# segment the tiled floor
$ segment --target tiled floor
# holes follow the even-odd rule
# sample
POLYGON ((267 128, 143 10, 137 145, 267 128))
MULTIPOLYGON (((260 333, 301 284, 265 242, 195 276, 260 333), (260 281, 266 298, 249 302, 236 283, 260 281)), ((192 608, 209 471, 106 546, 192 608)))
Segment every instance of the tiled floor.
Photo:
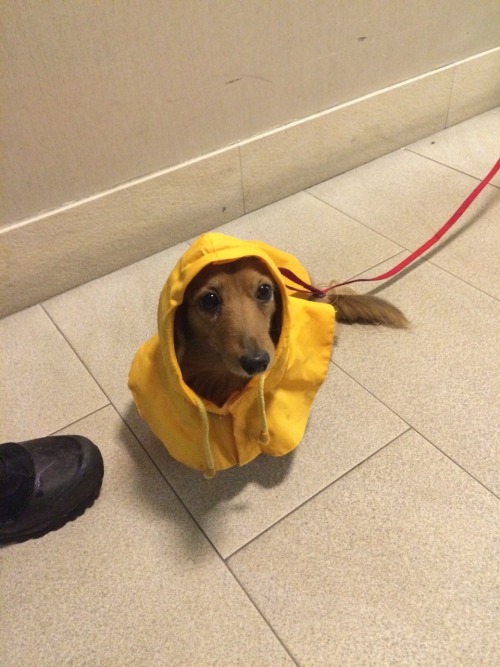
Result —
MULTIPOLYGON (((82 433, 101 446, 107 472, 99 501, 78 520, 38 540, 2 548, 0 552, 0 664, 4 667, 86 666, 95 667, 279 665, 338 666, 406 665, 493 666, 500 664, 498 503, 499 481, 500 219, 500 182, 497 178, 439 247, 401 277, 374 289, 399 305, 413 322, 408 331, 338 326, 330 373, 315 403, 305 438, 295 453, 282 459, 259 458, 245 468, 228 471, 209 481, 173 462, 137 416, 125 383, 134 350, 154 331, 157 296, 170 268, 187 247, 185 243, 1 321, 2 369, 1 440, 20 440, 56 432, 82 433)), ((317 281, 375 273, 392 265, 429 237, 452 213, 500 155, 500 113, 497 109, 221 227, 222 231, 245 238, 259 238, 299 255, 317 281)))

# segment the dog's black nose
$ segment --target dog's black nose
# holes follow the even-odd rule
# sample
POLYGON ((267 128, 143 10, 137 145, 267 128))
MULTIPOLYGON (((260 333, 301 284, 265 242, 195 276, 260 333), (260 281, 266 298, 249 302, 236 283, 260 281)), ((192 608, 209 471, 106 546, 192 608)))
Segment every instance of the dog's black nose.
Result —
POLYGON ((270 361, 270 357, 268 353, 263 351, 253 355, 245 355, 241 356, 239 360, 241 365, 243 369, 247 374, 252 376, 264 372, 267 368, 270 361))

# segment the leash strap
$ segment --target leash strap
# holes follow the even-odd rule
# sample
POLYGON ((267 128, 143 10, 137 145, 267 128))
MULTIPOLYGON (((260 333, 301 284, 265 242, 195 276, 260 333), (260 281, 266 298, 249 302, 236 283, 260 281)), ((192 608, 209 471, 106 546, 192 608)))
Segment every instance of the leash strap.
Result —
POLYGON ((293 287, 286 285, 287 288, 295 291, 310 293, 317 296, 322 296, 334 288, 357 282, 364 282, 384 280, 394 276, 405 268, 438 242, 441 237, 453 226, 497 173, 500 169, 500 158, 486 176, 460 206, 445 224, 427 241, 397 265, 388 271, 375 277, 367 278, 356 278, 342 282, 322 290, 303 281, 291 271, 285 268, 279 268, 280 272, 288 279, 297 284, 305 288, 305 290, 297 290, 293 287))

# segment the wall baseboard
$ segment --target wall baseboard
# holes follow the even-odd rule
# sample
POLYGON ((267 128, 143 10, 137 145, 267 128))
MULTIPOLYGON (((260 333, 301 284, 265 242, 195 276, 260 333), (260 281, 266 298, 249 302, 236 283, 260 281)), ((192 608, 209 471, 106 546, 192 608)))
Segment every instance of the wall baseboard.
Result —
POLYGON ((301 190, 314 185, 466 119, 500 105, 500 47, 295 122, 181 165, 122 185, 84 200, 78 201, 9 226, 0 232, 0 261, 3 271, 0 293, 0 318, 148 256, 301 190))

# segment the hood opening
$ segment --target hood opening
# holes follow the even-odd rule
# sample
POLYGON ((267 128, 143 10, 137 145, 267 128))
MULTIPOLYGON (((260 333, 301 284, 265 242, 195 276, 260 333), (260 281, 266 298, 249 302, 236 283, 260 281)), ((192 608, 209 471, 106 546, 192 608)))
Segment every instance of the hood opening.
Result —
MULTIPOLYGON (((257 260, 258 264, 269 277, 269 282, 273 283, 273 294, 274 310, 267 328, 268 344, 264 343, 263 350, 267 349, 270 353, 269 338, 272 343, 273 349, 272 360, 264 372, 267 373, 273 365, 277 355, 284 324, 284 300, 287 296, 282 281, 276 277, 276 269, 261 257, 257 255, 242 253, 236 258, 223 261, 215 260, 206 263, 185 285, 180 302, 170 311, 169 323, 172 328, 173 336, 166 336, 166 342, 172 342, 170 353, 170 360, 183 384, 190 388, 198 396, 206 401, 211 402, 210 398, 200 387, 200 382, 191 384, 189 378, 193 376, 193 372, 188 372, 182 362, 186 353, 190 354, 189 359, 193 359, 193 339, 189 340, 190 336, 199 335, 195 318, 195 334, 191 333, 192 329, 190 318, 192 314, 188 315, 186 296, 190 287, 204 269, 218 265, 231 264, 249 258, 257 260)), ((213 373, 215 378, 219 368, 224 368, 229 379, 223 384, 229 386, 228 397, 236 393, 240 393, 253 381, 251 374, 246 378, 233 371, 222 357, 213 373)), ((234 364, 239 356, 228 356, 229 363, 234 364)), ((247 354, 246 349, 253 351, 253 347, 243 349, 243 354, 247 354)), ((203 366, 204 359, 202 354, 199 365, 203 366)), ((210 357, 214 348, 210 348, 207 355, 210 357)), ((210 285, 210 275, 207 279, 207 285, 210 285)), ((216 404, 222 407, 226 401, 216 404)), ((207 372, 208 378, 211 372, 208 368, 207 372)), ((208 327, 211 323, 207 318, 208 327)), ((199 287, 203 287, 203 281, 199 287)), ((278 278, 282 278, 279 273, 278 278)), ((199 285, 195 285, 196 290, 199 285)), ((265 330, 261 328, 261 333, 265 330)), ((211 360, 213 366, 213 356, 211 360)), ((256 296, 256 305, 258 301, 256 296)), ((206 387, 205 383, 201 385, 206 387)), ((198 367, 197 363, 193 364, 198 367)))

